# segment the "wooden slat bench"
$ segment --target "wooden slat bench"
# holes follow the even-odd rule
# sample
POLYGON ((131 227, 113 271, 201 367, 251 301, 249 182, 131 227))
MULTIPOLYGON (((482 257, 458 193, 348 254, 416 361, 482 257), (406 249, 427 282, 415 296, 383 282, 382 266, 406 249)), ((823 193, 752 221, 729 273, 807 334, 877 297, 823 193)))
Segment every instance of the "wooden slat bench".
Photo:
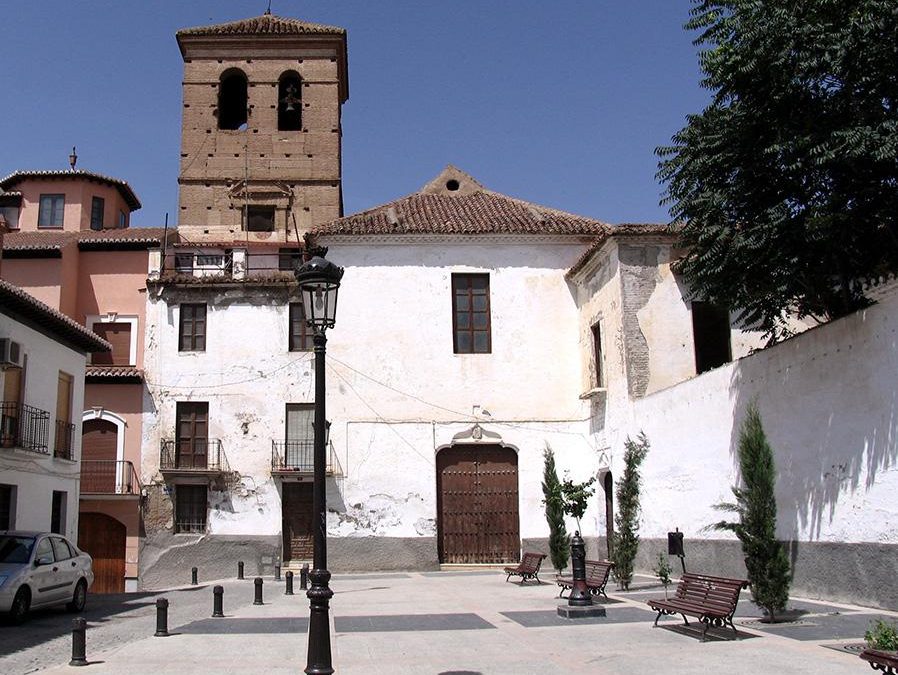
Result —
POLYGON ((702 641, 706 639, 707 630, 711 626, 730 626, 736 632, 732 619, 735 612, 741 590, 749 585, 745 580, 690 573, 684 573, 678 585, 675 596, 669 599, 648 600, 649 606, 658 612, 654 625, 657 626, 658 619, 663 615, 680 614, 688 625, 687 615, 695 617, 703 624, 702 641))
POLYGON ((539 580, 538 575, 542 560, 546 558, 546 554, 534 552, 524 552, 521 562, 516 567, 505 567, 504 571, 507 575, 506 581, 509 581, 511 576, 521 576, 521 584, 530 579, 534 579, 539 583, 543 583, 539 580))
MULTIPOLYGON (((586 560, 585 565, 586 587, 592 595, 602 595, 606 597, 605 587, 609 578, 610 573, 614 566, 613 562, 605 560, 586 560)), ((562 599, 564 591, 572 589, 574 581, 572 576, 568 575, 557 575, 556 582, 561 589, 558 597, 562 599)))
POLYGON ((889 652, 867 648, 861 652, 860 658, 868 662, 871 667, 875 670, 879 670, 889 675, 894 673, 898 673, 898 655, 894 652, 889 652))

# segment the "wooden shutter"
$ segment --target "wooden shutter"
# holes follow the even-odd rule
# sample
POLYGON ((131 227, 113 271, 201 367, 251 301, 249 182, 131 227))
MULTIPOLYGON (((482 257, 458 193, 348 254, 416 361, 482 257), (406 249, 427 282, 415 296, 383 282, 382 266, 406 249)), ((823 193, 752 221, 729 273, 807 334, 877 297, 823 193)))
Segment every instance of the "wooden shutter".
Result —
POLYGON ((177 445, 176 468, 184 468, 207 469, 208 437, 208 403, 179 402, 176 409, 177 421, 177 445))
POLYGON ((109 342, 112 346, 112 352, 94 352, 92 358, 92 363, 96 365, 134 365, 131 355, 131 324, 119 322, 93 324, 92 331, 109 342))

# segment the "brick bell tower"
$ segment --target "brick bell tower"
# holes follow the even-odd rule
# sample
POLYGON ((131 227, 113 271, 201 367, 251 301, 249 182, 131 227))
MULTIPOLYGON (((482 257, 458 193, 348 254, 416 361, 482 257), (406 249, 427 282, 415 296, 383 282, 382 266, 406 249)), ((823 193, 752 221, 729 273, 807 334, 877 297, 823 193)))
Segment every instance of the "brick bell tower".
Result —
POLYGON ((348 98, 346 29, 266 14, 255 18, 181 30, 175 35, 184 61, 182 126, 179 179, 179 231, 192 242, 254 241, 296 243, 310 227, 342 216, 341 153, 341 106, 348 98))

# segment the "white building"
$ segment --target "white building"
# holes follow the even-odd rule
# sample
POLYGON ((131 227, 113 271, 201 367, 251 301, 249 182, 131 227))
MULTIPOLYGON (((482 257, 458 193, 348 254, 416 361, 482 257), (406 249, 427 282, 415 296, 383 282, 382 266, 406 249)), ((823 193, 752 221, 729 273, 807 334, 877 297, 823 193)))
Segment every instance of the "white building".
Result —
POLYGON ((88 352, 110 351, 110 344, 10 283, 0 280, 0 417, 0 529, 43 530, 58 532, 77 542, 81 441, 81 411, 83 407, 85 369, 88 352))

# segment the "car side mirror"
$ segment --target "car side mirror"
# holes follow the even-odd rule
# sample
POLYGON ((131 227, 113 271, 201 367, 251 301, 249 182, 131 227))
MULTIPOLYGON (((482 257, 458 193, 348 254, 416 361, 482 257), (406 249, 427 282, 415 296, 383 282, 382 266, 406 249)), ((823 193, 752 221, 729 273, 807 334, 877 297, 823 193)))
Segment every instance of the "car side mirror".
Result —
POLYGON ((36 567, 53 564, 52 556, 46 555, 40 557, 36 559, 34 565, 36 567))

